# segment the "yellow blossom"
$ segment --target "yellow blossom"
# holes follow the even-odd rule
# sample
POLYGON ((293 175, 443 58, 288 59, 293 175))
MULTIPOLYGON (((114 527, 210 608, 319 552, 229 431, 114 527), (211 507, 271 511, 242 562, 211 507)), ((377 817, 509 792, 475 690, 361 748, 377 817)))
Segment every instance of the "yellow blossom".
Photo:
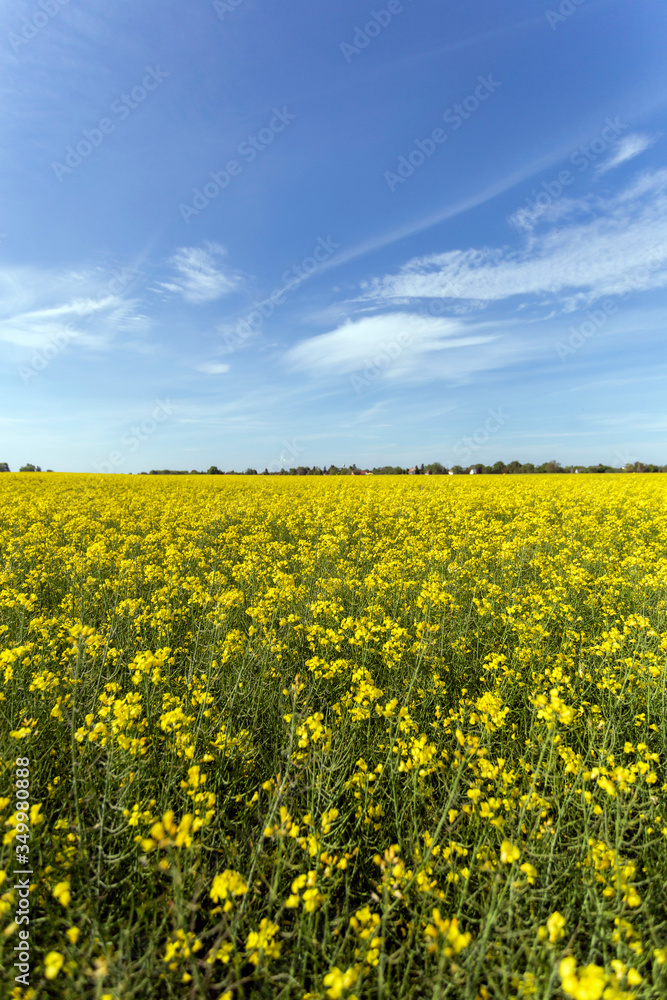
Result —
POLYGON ((520 856, 520 851, 518 847, 507 840, 504 840, 501 845, 500 856, 502 864, 510 864, 517 860, 520 856))
POLYGON ((560 938, 564 937, 565 918, 556 910, 547 920, 547 928, 549 936, 549 941, 553 944, 557 942, 560 938))
POLYGON ((56 884, 52 891, 53 896, 65 907, 69 906, 71 898, 69 881, 63 881, 56 884))
POLYGON ((60 952, 52 951, 46 955, 44 962, 44 974, 46 979, 54 979, 60 971, 64 963, 64 957, 60 952))

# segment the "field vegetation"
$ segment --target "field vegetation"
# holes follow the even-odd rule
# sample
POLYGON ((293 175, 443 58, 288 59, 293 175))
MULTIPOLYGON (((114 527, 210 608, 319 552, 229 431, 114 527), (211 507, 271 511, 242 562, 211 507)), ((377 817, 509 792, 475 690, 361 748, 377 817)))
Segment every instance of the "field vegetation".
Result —
POLYGON ((0 477, 0 824, 0 942, 4 997, 118 1000, 277 998, 298 1000, 559 998, 645 1000, 667 996, 667 623, 667 488, 662 476, 384 477, 143 477, 9 474, 0 477), (15 759, 30 760, 30 925, 32 969, 29 988, 14 982, 17 899, 12 874, 22 829, 16 821, 15 759))

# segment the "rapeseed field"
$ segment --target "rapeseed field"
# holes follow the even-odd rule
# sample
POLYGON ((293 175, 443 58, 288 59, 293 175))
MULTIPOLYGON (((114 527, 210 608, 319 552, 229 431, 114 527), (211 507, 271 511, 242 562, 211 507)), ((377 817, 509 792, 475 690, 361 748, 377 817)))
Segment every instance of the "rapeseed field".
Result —
POLYGON ((368 477, 155 477, 7 474, 0 477, 0 745, 2 749, 0 896, 3 997, 108 1000, 263 997, 301 1000, 555 998, 637 1000, 667 997, 667 689, 667 488, 664 476, 368 477), (15 956, 30 935, 30 985, 16 981, 15 956), (17 864, 31 871, 29 896, 15 889, 17 864))

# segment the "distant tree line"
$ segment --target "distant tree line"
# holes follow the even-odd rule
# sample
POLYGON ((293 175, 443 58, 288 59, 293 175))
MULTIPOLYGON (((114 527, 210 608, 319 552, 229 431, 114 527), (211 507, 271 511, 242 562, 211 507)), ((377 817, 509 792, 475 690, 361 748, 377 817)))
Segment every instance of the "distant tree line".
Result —
MULTIPOLYGON (((448 468, 437 462, 426 465, 422 464, 407 468, 396 466, 375 467, 371 469, 359 469, 355 464, 339 467, 334 465, 321 467, 301 466, 294 468, 270 471, 266 467, 260 475, 296 476, 317 475, 444 475, 451 474, 460 475, 473 474, 496 475, 503 474, 606 473, 642 473, 667 472, 667 465, 644 464, 639 462, 628 463, 623 467, 615 467, 603 464, 584 466, 577 465, 565 466, 554 460, 536 466, 532 463, 523 463, 515 460, 505 464, 501 460, 492 465, 474 464, 465 468, 459 465, 448 468)), ((257 469, 247 468, 244 473, 231 470, 226 472, 212 465, 206 472, 197 470, 150 470, 139 475, 258 475, 257 469)), ((41 466, 28 463, 20 468, 19 472, 42 472, 41 466)), ((7 462, 0 462, 0 473, 11 471, 7 462)))
POLYGON ((667 472, 667 467, 650 464, 630 463, 623 467, 614 467, 600 463, 592 466, 563 466, 554 460, 536 466, 532 463, 523 463, 515 460, 506 464, 500 460, 492 465, 474 464, 465 468, 459 465, 449 468, 437 462, 426 465, 422 464, 407 468, 396 466, 375 467, 371 469, 360 469, 355 464, 339 467, 334 465, 321 467, 301 466, 270 471, 267 467, 260 473, 250 467, 243 472, 232 470, 226 472, 213 465, 205 473, 194 470, 190 472, 177 472, 169 470, 152 470, 141 475, 175 475, 179 474, 200 475, 266 475, 289 476, 326 475, 363 475, 372 473, 374 475, 449 475, 483 474, 488 475, 511 474, 582 473, 659 472, 667 472))
MULTIPOLYGON (((41 472, 42 470, 39 465, 35 465, 31 463, 28 463, 19 469, 20 472, 41 472)), ((5 472, 9 472, 11 471, 8 463, 4 462, 0 462, 0 473, 5 472)), ((48 469, 47 472, 52 472, 53 470, 48 469)))

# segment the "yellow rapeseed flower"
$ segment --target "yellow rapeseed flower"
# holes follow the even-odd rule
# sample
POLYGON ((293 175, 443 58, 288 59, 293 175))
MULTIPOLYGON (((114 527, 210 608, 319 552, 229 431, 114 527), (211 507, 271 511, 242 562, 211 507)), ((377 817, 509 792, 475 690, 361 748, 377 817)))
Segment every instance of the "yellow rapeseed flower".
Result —
POLYGON ((547 927, 550 943, 554 944, 555 943, 564 936, 565 918, 557 911, 553 912, 547 920, 547 927))
POLYGON ((507 840, 504 840, 501 845, 500 854, 500 859, 503 864, 511 864, 520 857, 520 849, 507 840))
POLYGON ((53 896, 65 907, 69 906, 71 898, 70 887, 70 881, 63 881, 56 884, 52 891, 53 896))
POLYGON ((64 963, 64 957, 60 952, 52 951, 46 955, 44 965, 44 974, 46 979, 54 979, 60 971, 64 963))

